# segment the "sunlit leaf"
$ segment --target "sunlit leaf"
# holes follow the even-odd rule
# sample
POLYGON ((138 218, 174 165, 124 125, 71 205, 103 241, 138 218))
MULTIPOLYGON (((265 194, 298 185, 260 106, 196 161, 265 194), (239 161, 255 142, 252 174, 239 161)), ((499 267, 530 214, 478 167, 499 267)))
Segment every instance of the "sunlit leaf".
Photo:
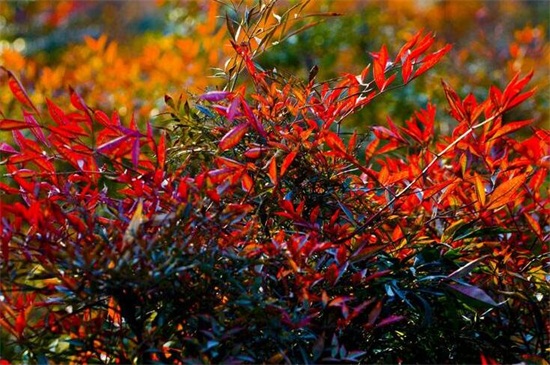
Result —
POLYGON ((248 130, 248 123, 244 123, 236 126, 232 128, 229 132, 224 135, 220 141, 218 147, 219 145, 220 150, 225 151, 234 147, 240 142, 245 135, 248 130))
POLYGON ((497 186, 490 196, 487 204, 486 209, 497 209, 515 200, 521 193, 520 187, 525 183, 526 179, 526 175, 523 174, 518 176, 514 177, 507 181, 497 186))

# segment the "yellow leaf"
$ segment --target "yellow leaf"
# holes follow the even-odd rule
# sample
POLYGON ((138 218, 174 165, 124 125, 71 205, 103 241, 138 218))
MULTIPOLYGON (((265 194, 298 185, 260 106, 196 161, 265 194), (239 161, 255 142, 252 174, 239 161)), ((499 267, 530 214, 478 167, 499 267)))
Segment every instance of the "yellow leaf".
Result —
POLYGON ((516 199, 521 192, 519 189, 526 180, 526 175, 519 175, 497 186, 491 194, 488 204, 486 209, 496 209, 501 207, 506 204, 511 202, 516 199))
POLYGON ((124 238, 123 239, 124 243, 132 243, 136 237, 139 227, 144 221, 143 212, 143 204, 141 200, 140 200, 135 210, 131 220, 124 234, 124 238))
POLYGON ((484 184, 481 178, 478 174, 475 174, 475 179, 476 193, 479 200, 482 206, 484 206, 486 201, 485 188, 484 184))

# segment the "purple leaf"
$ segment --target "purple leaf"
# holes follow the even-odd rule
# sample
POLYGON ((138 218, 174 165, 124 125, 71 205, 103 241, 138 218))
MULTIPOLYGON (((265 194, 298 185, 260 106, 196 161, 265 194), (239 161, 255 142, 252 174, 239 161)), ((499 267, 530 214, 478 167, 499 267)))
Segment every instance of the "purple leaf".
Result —
POLYGON ((218 102, 227 98, 227 96, 231 94, 230 92, 226 91, 212 91, 204 94, 199 97, 199 99, 208 101, 213 102, 218 102))
POLYGON ((404 316, 396 315, 392 315, 386 318, 385 318, 379 322, 379 323, 375 326, 379 328, 380 327, 386 326, 394 323, 399 322, 406 319, 406 317, 404 316))
POLYGON ((491 306, 496 306, 498 305, 486 292, 479 288, 475 286, 469 286, 461 284, 456 283, 447 285, 450 288, 462 294, 479 301, 491 306))
POLYGON ((4 142, 3 142, 1 143, 0 144, 0 152, 16 154, 19 152, 16 150, 11 146, 4 142))
POLYGON ((28 111, 23 110, 24 118, 25 122, 29 123, 28 124, 34 126, 30 128, 31 131, 35 136, 38 140, 47 146, 51 146, 49 142, 46 138, 39 124, 32 113, 26 112, 28 111))

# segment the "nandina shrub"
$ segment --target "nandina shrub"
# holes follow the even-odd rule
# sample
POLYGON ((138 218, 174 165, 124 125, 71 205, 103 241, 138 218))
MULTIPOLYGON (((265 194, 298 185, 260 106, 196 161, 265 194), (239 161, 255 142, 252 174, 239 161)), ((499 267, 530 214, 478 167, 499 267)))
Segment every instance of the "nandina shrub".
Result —
MULTIPOLYGON (((316 81, 314 72, 304 81, 263 70, 254 61, 256 46, 242 39, 233 43, 235 59, 227 90, 207 92, 186 103, 166 95, 165 123, 121 120, 117 113, 92 110, 76 92, 70 90, 72 108, 46 101, 47 114, 40 114, 13 73, 7 70, 8 83, 23 111, 22 120, 2 117, 0 129, 13 131, 14 144, 0 143, 5 180, 0 183, 2 194, 1 296, 2 358, 14 361, 99 362, 253 362, 498 362, 537 361, 548 348, 545 264, 548 235, 548 195, 544 185, 548 170, 549 132, 529 126, 530 120, 510 121, 507 112, 534 94, 525 90, 531 75, 515 77, 502 91, 493 86, 484 100, 460 96, 443 82, 450 115, 458 122, 451 135, 437 135, 437 106, 428 104, 398 128, 390 118, 381 125, 369 124, 369 135, 347 134, 345 118, 377 101, 378 96, 421 75, 435 65, 450 48, 431 51, 433 35, 417 33, 392 57, 384 45, 360 75, 345 75, 333 82, 316 81), (531 127, 531 137, 517 140, 514 131, 531 127), (249 76, 239 85, 240 67, 249 76)), ((261 7, 257 15, 244 15, 241 24, 244 35, 264 18, 261 7)))

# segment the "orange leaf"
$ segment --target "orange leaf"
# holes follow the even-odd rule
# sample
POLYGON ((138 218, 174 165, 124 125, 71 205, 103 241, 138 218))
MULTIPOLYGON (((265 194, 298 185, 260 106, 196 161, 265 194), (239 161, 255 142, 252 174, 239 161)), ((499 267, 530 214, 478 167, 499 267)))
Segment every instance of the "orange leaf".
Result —
POLYGON ((277 172, 276 161, 275 157, 272 157, 269 163, 268 174, 269 177, 271 181, 274 185, 277 185, 278 181, 277 176, 277 172))
POLYGON ((243 190, 247 192, 249 192, 253 189, 254 185, 253 180, 247 173, 244 173, 242 177, 241 184, 243 190))
POLYGON ((403 45, 396 57, 396 61, 401 61, 403 57, 408 57, 408 52, 416 43, 422 32, 423 31, 419 31, 408 41, 407 41, 405 45, 403 45))
POLYGON ((411 77, 413 67, 412 66, 412 62, 410 58, 407 58, 403 64, 402 71, 402 75, 404 83, 408 83, 411 77))
POLYGON ((530 226, 540 239, 542 240, 543 235, 542 230, 538 221, 533 218, 529 213, 525 212, 524 211, 524 216, 530 226))
POLYGON ((451 88, 449 84, 442 80, 442 83, 447 100, 451 109, 450 111, 453 118, 460 122, 465 119, 465 114, 462 102, 457 93, 451 88))
POLYGON ((379 53, 373 55, 375 58, 373 64, 373 76, 376 84, 379 89, 383 90, 386 80, 385 76, 386 66, 388 60, 388 56, 387 49, 385 45, 383 45, 379 53))
POLYGON ((219 143, 219 148, 223 151, 227 150, 233 147, 239 143, 246 133, 248 129, 249 123, 244 123, 239 125, 238 125, 230 130, 227 134, 223 136, 219 143))
POLYGON ((427 71, 440 61, 441 58, 447 53, 451 50, 452 46, 450 45, 446 45, 445 47, 432 54, 427 56, 423 59, 422 64, 419 68, 415 73, 414 76, 417 77, 427 71))
POLYGON ((487 209, 496 209, 516 199, 516 198, 520 192, 519 188, 526 180, 526 175, 519 175, 499 185, 492 193, 488 202, 487 209))
POLYGON ((531 120, 520 121, 509 123, 499 128, 491 138, 491 140, 513 132, 522 128, 532 123, 534 119, 529 119, 531 120))
POLYGON ((295 158, 297 154, 297 151, 292 151, 286 156, 282 164, 280 171, 280 176, 282 177, 286 172, 288 168, 295 158))
POLYGON ((475 179, 474 177, 475 182, 476 192, 478 198, 482 206, 484 206, 486 200, 485 187, 481 178, 478 174, 475 174, 475 179))
POLYGON ((115 297, 111 297, 109 300, 108 307, 108 312, 107 314, 111 321, 119 326, 121 325, 121 321, 122 321, 120 312, 120 308, 114 298, 115 297))

